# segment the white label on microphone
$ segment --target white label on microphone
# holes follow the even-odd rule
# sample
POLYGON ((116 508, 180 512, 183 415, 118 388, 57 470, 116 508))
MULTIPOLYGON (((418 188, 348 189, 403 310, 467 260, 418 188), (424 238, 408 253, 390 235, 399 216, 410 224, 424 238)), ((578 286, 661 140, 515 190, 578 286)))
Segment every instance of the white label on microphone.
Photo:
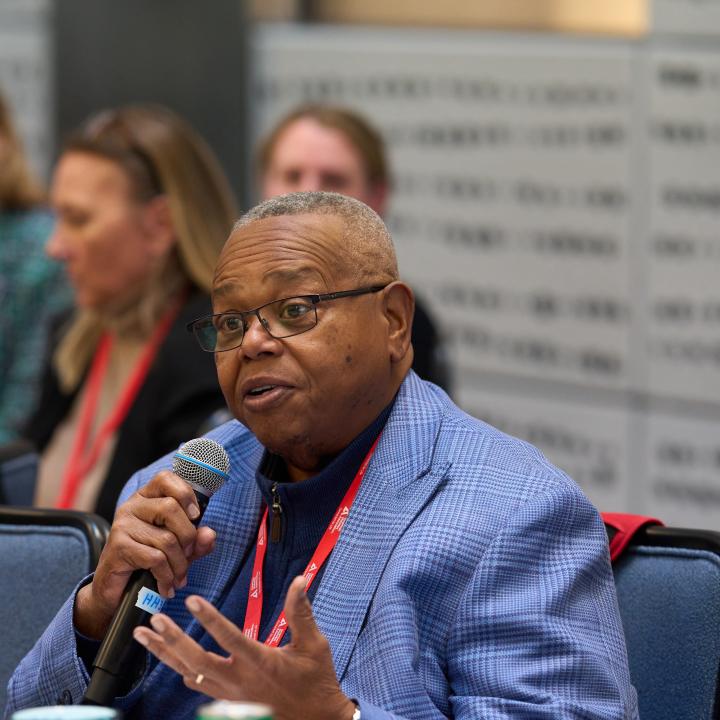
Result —
POLYGON ((136 606, 149 613, 154 614, 162 611, 165 603, 165 599, 161 597, 158 593, 143 586, 138 593, 136 604, 136 606))

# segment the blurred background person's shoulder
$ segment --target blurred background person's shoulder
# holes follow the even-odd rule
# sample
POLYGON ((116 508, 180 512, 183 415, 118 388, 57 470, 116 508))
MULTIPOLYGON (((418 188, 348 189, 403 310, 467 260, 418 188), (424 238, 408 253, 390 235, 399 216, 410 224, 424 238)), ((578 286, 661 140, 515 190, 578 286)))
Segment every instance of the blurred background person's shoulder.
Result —
POLYGON ((20 425, 36 395, 39 373, 50 320, 53 315, 71 303, 71 296, 61 267, 45 255, 45 244, 52 231, 54 218, 47 206, 44 190, 32 171, 25 153, 8 104, 0 94, 0 301, 2 308, 0 315, 0 445, 17 440, 20 425))

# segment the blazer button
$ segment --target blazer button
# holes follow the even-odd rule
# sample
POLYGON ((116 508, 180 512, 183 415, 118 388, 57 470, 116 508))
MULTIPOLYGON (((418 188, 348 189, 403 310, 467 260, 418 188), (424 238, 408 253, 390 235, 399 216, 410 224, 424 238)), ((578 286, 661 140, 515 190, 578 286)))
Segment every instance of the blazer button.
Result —
POLYGON ((72 705, 73 703, 72 695, 68 689, 65 689, 59 697, 58 696, 57 703, 59 705, 72 705))

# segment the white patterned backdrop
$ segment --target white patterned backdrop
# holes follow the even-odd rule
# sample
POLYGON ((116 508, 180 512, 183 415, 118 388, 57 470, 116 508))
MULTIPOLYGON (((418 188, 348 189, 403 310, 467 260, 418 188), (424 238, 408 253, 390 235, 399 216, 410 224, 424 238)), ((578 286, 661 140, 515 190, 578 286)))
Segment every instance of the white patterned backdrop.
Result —
POLYGON ((447 339, 454 370, 456 399, 466 410, 540 446, 552 460, 572 474, 601 509, 653 513, 672 524, 720 527, 720 38, 691 42, 659 34, 679 1, 665 0, 655 16, 658 35, 642 40, 457 31, 267 26, 256 36, 256 135, 299 101, 326 100, 351 105, 368 115, 387 137, 396 183, 388 222, 397 241, 403 274, 428 302, 447 339))

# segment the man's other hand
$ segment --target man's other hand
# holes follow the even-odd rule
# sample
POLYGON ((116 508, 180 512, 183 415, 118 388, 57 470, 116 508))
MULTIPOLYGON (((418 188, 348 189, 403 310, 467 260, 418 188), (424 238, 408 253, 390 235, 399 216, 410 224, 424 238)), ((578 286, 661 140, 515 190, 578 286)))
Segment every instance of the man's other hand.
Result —
POLYGON ((242 631, 206 601, 197 596, 190 596, 186 602, 188 609, 229 656, 225 657, 205 650, 187 635, 168 617, 162 614, 155 614, 151 621, 152 628, 137 627, 133 636, 164 663, 182 675, 187 687, 218 699, 260 702, 273 707, 275 720, 293 720, 299 716, 311 720, 350 720, 356 706, 343 693, 336 678, 329 644, 316 625, 310 604, 305 593, 305 579, 297 576, 291 584, 285 601, 285 613, 292 636, 291 642, 280 648, 269 647, 245 636, 242 631))

